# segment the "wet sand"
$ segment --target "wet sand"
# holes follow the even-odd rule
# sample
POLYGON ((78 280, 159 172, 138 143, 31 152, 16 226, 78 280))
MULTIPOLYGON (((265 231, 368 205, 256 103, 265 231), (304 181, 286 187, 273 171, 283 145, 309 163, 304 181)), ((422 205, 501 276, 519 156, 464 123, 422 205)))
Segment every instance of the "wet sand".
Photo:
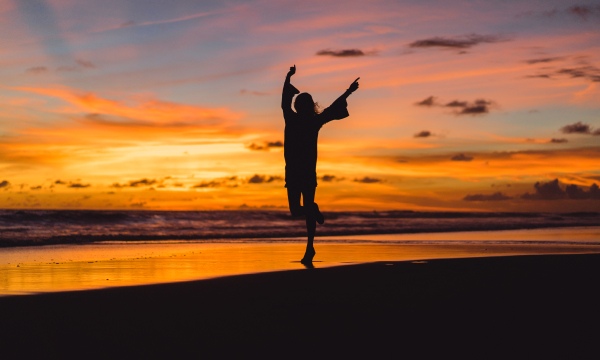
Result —
MULTIPOLYGON (((225 276, 275 271, 301 269, 305 267, 298 261, 304 251, 304 245, 295 243, 246 243, 242 244, 228 243, 178 243, 116 244, 112 243, 89 245, 61 245, 38 247, 8 248, 0 250, 0 295, 32 294, 47 292, 67 291, 187 281, 225 276)), ((600 253, 600 245, 557 245, 551 244, 535 245, 513 244, 451 244, 408 245, 377 243, 318 243, 316 247, 317 255, 313 264, 316 268, 381 261, 402 261, 411 260, 541 254, 600 253)))
POLYGON ((70 357, 93 357, 174 358, 184 356, 199 358, 231 357, 294 358, 388 357, 429 358, 435 356, 537 358, 549 355, 560 358, 586 358, 586 351, 596 349, 600 316, 597 277, 600 272, 600 254, 587 254, 443 259, 420 261, 389 262, 233 276, 198 281, 71 292, 50 293, 33 296, 11 296, 0 298, 1 348, 5 358, 36 356, 47 358, 70 357))

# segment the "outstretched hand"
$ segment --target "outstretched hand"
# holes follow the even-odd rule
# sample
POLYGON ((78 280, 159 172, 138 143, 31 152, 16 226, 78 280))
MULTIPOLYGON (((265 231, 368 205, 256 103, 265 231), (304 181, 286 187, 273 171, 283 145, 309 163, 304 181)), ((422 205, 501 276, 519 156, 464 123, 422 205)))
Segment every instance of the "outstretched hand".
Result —
POLYGON ((359 86, 358 81, 360 78, 360 77, 356 79, 350 86, 348 90, 352 92, 353 92, 357 90, 359 86))
POLYGON ((288 73, 288 76, 291 76, 295 74, 296 70, 295 64, 292 68, 291 66, 290 69, 288 73))

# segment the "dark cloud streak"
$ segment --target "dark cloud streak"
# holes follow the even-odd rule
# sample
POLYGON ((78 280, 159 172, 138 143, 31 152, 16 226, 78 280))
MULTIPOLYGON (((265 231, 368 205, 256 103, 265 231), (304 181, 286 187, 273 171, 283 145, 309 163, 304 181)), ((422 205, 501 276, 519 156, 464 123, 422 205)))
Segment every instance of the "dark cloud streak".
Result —
POLYGON ((256 151, 268 151, 272 148, 282 148, 284 145, 282 141, 275 141, 271 142, 265 142, 261 145, 255 143, 251 143, 251 144, 246 146, 249 150, 256 151))
POLYGON ((198 184, 192 186, 191 188, 212 188, 221 187, 222 183, 223 182, 213 180, 209 182, 207 182, 205 181, 198 184))
POLYGON ((589 16, 594 14, 599 15, 600 13, 600 6, 593 7, 585 5, 577 5, 571 7, 567 9, 567 13, 568 12, 581 18, 582 20, 587 21, 588 17, 589 16))
POLYGON ((317 52, 316 55, 321 56, 345 57, 358 57, 367 55, 361 50, 359 49, 353 49, 335 50, 325 49, 317 52))
POLYGON ((591 81, 592 82, 600 82, 600 68, 587 64, 574 67, 569 67, 561 68, 550 73, 548 72, 532 75, 526 75, 525 78, 540 78, 551 79, 557 75, 562 75, 567 76, 571 78, 579 78, 591 81))
POLYGON ((459 153, 461 154, 456 155, 451 158, 452 161, 472 161, 474 158, 470 156, 468 156, 462 153, 459 153))
POLYGON ((480 202, 487 201, 502 201, 512 199, 512 197, 506 195, 500 192, 496 192, 496 193, 490 195, 480 194, 468 195, 463 198, 464 201, 476 201, 480 202))
POLYGON ((270 183, 276 181, 283 181, 283 177, 279 176, 273 176, 254 174, 247 182, 250 184, 255 184, 270 183))
POLYGON ((72 183, 67 186, 67 187, 72 188, 86 188, 92 186, 89 184, 73 183, 72 183))
POLYGON ((413 135, 415 136, 412 137, 417 138, 426 138, 432 136, 432 133, 430 131, 424 130, 420 132, 413 135))
POLYGON ((525 63, 533 65, 533 64, 544 63, 554 62, 557 61, 562 60, 565 58, 563 57, 551 57, 547 58, 542 58, 526 60, 525 63))
POLYGON ((155 179, 149 179, 145 178, 139 180, 131 181, 130 180, 128 184, 124 184, 114 183, 113 184, 109 186, 115 188, 136 187, 150 186, 160 183, 155 179))
POLYGON ((429 96, 429 97, 419 102, 415 103, 415 105, 420 106, 425 106, 430 107, 435 105, 435 99, 437 99, 433 96, 429 96))
POLYGON ((436 96, 429 96, 429 97, 419 102, 417 102, 413 105, 420 106, 431 107, 435 106, 439 106, 457 109, 452 112, 456 115, 476 115, 487 114, 490 110, 490 106, 494 104, 494 102, 490 100, 480 99, 475 100, 472 104, 466 101, 454 100, 444 105, 441 105, 436 102, 436 96))
POLYGON ((564 126, 560 129, 563 133, 567 134, 571 134, 575 133, 580 134, 590 134, 591 132, 591 127, 587 124, 583 124, 582 122, 578 122, 573 124, 564 126))
POLYGON ((496 35, 484 35, 473 34, 465 36, 452 38, 442 37, 436 37, 415 41, 407 45, 412 48, 430 48, 434 47, 445 48, 466 49, 484 43, 496 43, 506 41, 509 39, 496 35))
POLYGON ((465 107, 469 104, 465 101, 461 101, 455 100, 451 102, 446 104, 445 106, 448 107, 465 107))
POLYGON ((319 179, 325 182, 340 181, 345 180, 345 178, 343 177, 338 177, 334 175, 325 174, 325 175, 319 177, 319 179))
POLYGON ((375 178, 371 178, 367 176, 363 177, 365 178, 359 179, 354 179, 354 182, 364 183, 366 184, 379 183, 383 182, 383 179, 375 178))

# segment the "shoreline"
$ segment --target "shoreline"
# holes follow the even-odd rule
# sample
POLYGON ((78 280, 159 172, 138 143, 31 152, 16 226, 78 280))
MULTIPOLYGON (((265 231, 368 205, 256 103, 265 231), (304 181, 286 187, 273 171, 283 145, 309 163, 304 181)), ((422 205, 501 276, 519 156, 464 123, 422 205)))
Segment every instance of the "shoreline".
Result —
MULTIPOLYGON (((0 295, 28 294, 36 296, 44 293, 181 282, 240 275, 304 269, 299 259, 304 251, 305 244, 295 243, 221 243, 131 244, 116 244, 57 245, 45 247, 9 248, 0 253, 0 295)), ((435 259, 462 259, 478 257, 484 258, 504 256, 574 254, 599 254, 599 245, 553 244, 460 244, 334 243, 321 243, 316 246, 317 256, 313 265, 316 269, 341 265, 402 261, 419 261, 435 259)))
POLYGON ((600 254, 581 255, 539 255, 444 259, 420 261, 380 262, 314 269, 283 271, 223 277, 196 281, 19 296, 0 297, 1 343, 5 354, 36 353, 47 356, 85 353, 94 348, 100 353, 134 354, 154 357, 165 354, 240 355, 262 352, 271 356, 295 357, 370 354, 412 353, 445 354, 455 352, 479 354, 483 351, 505 354, 538 355, 540 350, 574 356, 595 347, 600 317, 594 280, 600 269, 600 254))
MULTIPOLYGON (((79 235, 57 236, 43 239, 23 240, 6 239, 0 238, 0 249, 4 248, 75 244, 86 244, 104 242, 122 242, 133 243, 147 241, 168 241, 176 238, 180 241, 204 241, 209 242, 257 239, 291 239, 305 237, 305 233, 293 233, 282 235, 274 233, 260 234, 250 237, 244 234, 216 237, 209 235, 175 235, 171 234, 161 235, 125 235, 121 234, 109 235, 89 235, 83 236, 79 235)), ((572 228, 600 227, 597 223, 557 224, 518 224, 510 225, 504 224, 500 225, 494 224, 482 225, 474 227, 423 228, 406 230, 401 232, 389 230, 365 230, 331 231, 325 230, 317 231, 317 238, 330 237, 349 236, 388 235, 419 234, 433 234, 486 231, 503 231, 572 228)))

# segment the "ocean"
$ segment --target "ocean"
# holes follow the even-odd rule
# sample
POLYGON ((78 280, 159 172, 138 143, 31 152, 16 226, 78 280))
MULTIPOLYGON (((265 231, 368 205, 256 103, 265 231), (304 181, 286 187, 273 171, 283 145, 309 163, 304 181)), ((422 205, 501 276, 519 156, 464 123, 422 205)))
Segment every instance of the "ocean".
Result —
MULTIPOLYGON (((304 219, 291 217, 287 211, 114 211, 80 210, 0 210, 0 247, 59 244, 86 243, 101 241, 203 240, 296 238, 306 236, 304 219)), ((359 212, 324 212, 326 223, 317 227, 317 237, 370 235, 375 234, 406 234, 459 232, 593 226, 600 226, 600 213, 595 212, 581 213, 498 213, 464 212, 363 211, 359 212)))
MULTIPOLYGON (((304 251, 306 230, 303 219, 294 219, 287 212, 275 211, 133 211, 1 210, 0 219, 0 295, 30 294, 185 281, 269 271, 304 269, 300 261, 304 251)), ((325 212, 326 224, 317 227, 315 268, 379 261, 412 261, 423 263, 430 259, 442 258, 589 253, 600 253, 600 215, 596 213, 549 214, 543 213, 478 213, 389 211, 385 212, 325 212)))

